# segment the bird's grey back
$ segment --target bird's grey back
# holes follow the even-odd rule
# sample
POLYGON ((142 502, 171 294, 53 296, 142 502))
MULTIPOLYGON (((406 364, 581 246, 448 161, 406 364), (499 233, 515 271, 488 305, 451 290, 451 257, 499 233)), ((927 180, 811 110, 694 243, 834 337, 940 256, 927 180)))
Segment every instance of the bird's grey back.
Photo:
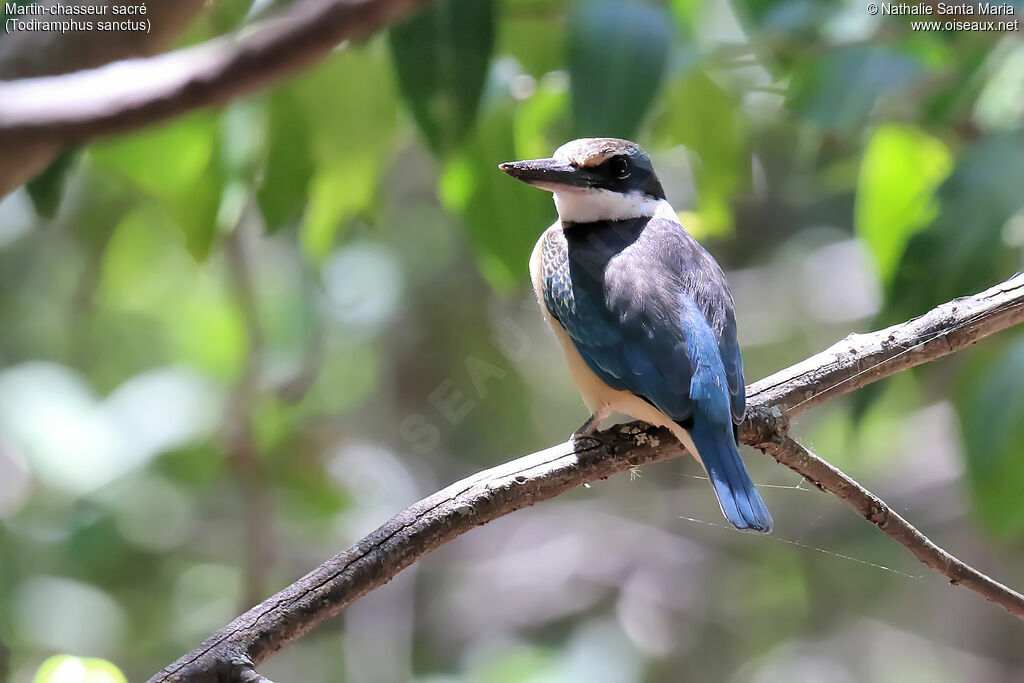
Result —
POLYGON ((663 218, 639 218, 574 225, 565 230, 552 230, 545 234, 541 253, 543 273, 572 298, 574 289, 586 289, 605 298, 623 301, 630 309, 671 304, 681 295, 689 297, 703 312, 717 339, 721 338, 733 309, 733 300, 721 268, 702 246, 678 224, 663 218))

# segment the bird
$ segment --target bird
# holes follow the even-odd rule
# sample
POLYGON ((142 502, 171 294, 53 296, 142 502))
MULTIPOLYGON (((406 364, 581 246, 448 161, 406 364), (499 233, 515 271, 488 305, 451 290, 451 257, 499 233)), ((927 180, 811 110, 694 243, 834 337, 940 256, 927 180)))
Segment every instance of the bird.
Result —
POLYGON ((563 348, 572 377, 592 415, 573 435, 578 438, 591 435, 613 411, 668 429, 704 467, 726 519, 739 530, 770 533, 773 519, 744 466, 738 449, 737 426, 745 414, 745 387, 732 294, 720 265, 684 228, 667 198, 648 154, 635 142, 613 138, 583 138, 563 144, 552 157, 500 163, 499 169, 515 179, 552 193, 558 218, 538 239, 530 259, 531 280, 543 315, 563 348))

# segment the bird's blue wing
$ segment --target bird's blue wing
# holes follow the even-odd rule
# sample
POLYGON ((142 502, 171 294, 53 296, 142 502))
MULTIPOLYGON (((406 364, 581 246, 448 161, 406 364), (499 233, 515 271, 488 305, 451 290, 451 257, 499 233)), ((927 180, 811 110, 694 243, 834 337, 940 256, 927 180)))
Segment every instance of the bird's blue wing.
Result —
POLYGON ((742 371, 737 351, 734 361, 724 362, 720 355, 721 344, 700 307, 684 295, 679 296, 672 316, 650 315, 645 307, 635 308, 613 300, 602 305, 592 299, 585 289, 574 297, 556 289, 547 295, 548 304, 561 312, 561 317, 553 312, 586 363, 599 378, 614 389, 625 390, 643 398, 689 430, 725 517, 740 530, 768 532, 772 529, 772 517, 743 465, 732 430, 737 395, 731 392, 734 385, 742 392, 742 371))
POLYGON ((652 311, 642 309, 634 310, 623 301, 608 302, 602 289, 555 275, 544 279, 542 291, 545 305, 550 315, 562 326, 587 365, 600 379, 613 389, 630 392, 648 401, 674 420, 685 423, 691 416, 690 383, 693 374, 682 321, 676 313, 665 311, 666 315, 652 315, 652 311))
POLYGON ((725 321, 718 340, 719 351, 725 370, 730 397, 730 403, 732 419, 737 424, 742 421, 745 413, 745 388, 742 359, 738 342, 735 317, 731 305, 725 312, 725 321))

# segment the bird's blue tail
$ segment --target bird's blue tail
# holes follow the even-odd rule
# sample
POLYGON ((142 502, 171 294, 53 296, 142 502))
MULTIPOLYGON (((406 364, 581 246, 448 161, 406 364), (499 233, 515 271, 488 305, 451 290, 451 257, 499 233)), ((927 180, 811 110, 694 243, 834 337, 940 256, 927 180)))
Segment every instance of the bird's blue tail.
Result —
POLYGON ((739 530, 769 533, 773 525, 772 517, 744 467, 736 444, 730 430, 720 430, 717 425, 699 420, 690 430, 690 434, 699 452, 699 456, 712 483, 724 515, 739 530))

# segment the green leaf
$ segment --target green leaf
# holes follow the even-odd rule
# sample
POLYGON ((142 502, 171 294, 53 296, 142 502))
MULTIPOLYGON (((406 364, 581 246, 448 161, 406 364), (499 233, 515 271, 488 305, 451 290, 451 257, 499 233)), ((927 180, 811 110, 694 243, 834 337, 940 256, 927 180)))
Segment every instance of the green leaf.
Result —
POLYGON ((225 33, 237 27, 247 15, 253 4, 253 0, 219 0, 211 5, 211 13, 210 18, 213 29, 217 33, 225 33))
POLYGON ((558 668, 557 652, 548 648, 516 643, 486 658, 479 658, 472 665, 468 679, 478 683, 516 683, 525 681, 557 678, 561 672, 558 668))
POLYGON ((803 37, 810 37, 835 17, 842 8, 840 0, 738 0, 733 4, 741 17, 750 19, 752 30, 773 35, 779 43, 787 39, 791 41, 803 37))
POLYGON ((1018 45, 993 72, 980 92, 974 105, 974 118, 987 130, 1011 129, 1024 118, 1024 45, 1018 45))
POLYGON ((409 107, 418 126, 433 150, 441 156, 453 152, 472 129, 477 113, 495 40, 495 0, 438 0, 409 19, 394 26, 389 33, 389 41, 402 96, 409 107))
POLYGON ((818 59, 809 59, 803 62, 794 75, 789 94, 789 104, 821 127, 841 132, 852 133, 864 124, 882 97, 908 93, 912 85, 927 73, 919 63, 890 48, 874 46, 858 46, 833 51, 818 59))
POLYGON ((77 242, 93 255, 100 255, 106 248, 111 235, 126 213, 139 203, 137 190, 124 182, 123 177, 118 174, 91 169, 82 175, 82 191, 88 198, 88 202, 83 202, 73 216, 75 227, 74 235, 77 242))
POLYGON ((127 683, 127 679, 116 665, 104 659, 79 657, 68 655, 54 655, 44 661, 32 679, 32 683, 127 683))
POLYGON ((751 164, 747 138, 738 110, 740 103, 703 71, 694 69, 669 84, 667 88, 665 108, 655 126, 655 134, 662 146, 685 145, 694 157, 693 171, 698 195, 698 218, 703 231, 712 234, 721 234, 732 230, 732 201, 734 196, 749 184, 751 164))
POLYGON ((257 200, 263 215, 268 232, 273 233, 300 216, 307 200, 309 184, 315 169, 311 153, 308 126, 297 98, 292 89, 284 89, 270 96, 268 103, 268 126, 267 155, 257 195, 257 200))
POLYGON ((184 193, 197 183, 213 159, 217 136, 216 120, 209 115, 193 116, 127 136, 92 146, 89 151, 90 159, 99 166, 116 170, 144 190, 154 195, 163 196, 184 193))
POLYGON ((495 168, 498 162, 522 158, 517 152, 513 132, 514 104, 507 102, 496 107, 480 120, 478 129, 462 151, 445 165, 439 185, 439 194, 445 208, 461 217, 476 253, 481 271, 495 289, 507 292, 525 281, 528 274, 528 262, 534 242, 556 216, 549 194, 514 182, 495 168))
MULTIPOLYGON (((983 40, 961 40, 954 43, 948 43, 949 57, 944 63, 932 64, 933 58, 927 63, 932 73, 939 72, 945 75, 938 83, 928 83, 931 87, 923 93, 928 96, 923 103, 922 121, 929 126, 949 127, 953 121, 977 117, 977 121, 984 129, 986 122, 980 111, 971 112, 971 108, 980 98, 980 89, 996 78, 998 74, 992 74, 994 56, 991 43, 983 40)), ((920 41, 926 36, 933 41, 948 41, 943 32, 928 32, 916 37, 920 41)), ((971 32, 965 32, 961 36, 971 36, 971 32)))
POLYGON ((688 39, 692 38, 699 24, 701 16, 705 9, 705 4, 704 0, 670 0, 669 4, 676 27, 679 33, 688 39))
POLYGON ((168 226, 168 220, 152 206, 143 206, 129 212, 116 226, 105 251, 100 283, 102 301, 113 308, 139 311, 158 310, 172 299, 181 297, 184 292, 181 282, 194 278, 196 274, 182 248, 181 235, 168 226))
POLYGON ((566 0, 506 0, 502 8, 501 20, 498 25, 498 52, 503 55, 510 55, 516 59, 524 71, 536 77, 563 68, 566 39, 562 18, 568 4, 566 0))
POLYGON ((1024 532, 1024 508, 1021 504, 1020 493, 1024 488, 1024 460, 1021 456, 1021 445, 1024 441, 1024 420, 1019 419, 1024 412, 1024 344, 1024 339, 1018 339, 981 377, 973 391, 961 392, 968 397, 960 401, 958 407, 961 416, 965 449, 967 482, 973 507, 980 520, 995 534, 1003 538, 1018 537, 1024 532))
POLYGON ((220 135, 222 162, 225 174, 231 181, 237 181, 249 188, 253 185, 263 160, 266 156, 266 142, 269 126, 267 112, 263 104, 252 100, 244 99, 235 101, 226 106, 220 119, 220 135))
MULTIPOLYGON (((189 365, 214 378, 226 380, 234 376, 243 357, 245 342, 244 331, 237 307, 211 264, 198 264, 189 256, 181 233, 159 205, 151 203, 142 205, 130 212, 118 223, 105 251, 97 296, 104 309, 130 313, 136 316, 135 331, 145 317, 158 324, 156 337, 145 352, 151 363, 154 355, 189 365)), ((134 345, 121 344, 122 353, 135 354, 134 345)))
MULTIPOLYGON (((374 44, 362 50, 346 50, 336 54, 316 69, 294 83, 296 106, 305 114, 311 155, 315 170, 308 184, 309 196, 301 227, 303 247, 314 260, 321 261, 333 246, 339 227, 354 216, 369 214, 373 209, 380 175, 390 159, 397 116, 396 102, 386 58, 374 44)), ((297 187, 291 190, 294 200, 298 191, 297 187)))
POLYGON ((514 117, 514 133, 516 150, 520 158, 541 158, 550 156, 564 141, 570 138, 569 95, 562 78, 548 77, 540 79, 534 94, 519 104, 514 117))
POLYGON ((38 214, 46 218, 52 218, 56 215, 68 173, 73 166, 79 155, 79 150, 66 150, 59 155, 39 174, 28 183, 26 187, 28 193, 38 214))
POLYGON ((1004 279, 1019 268, 1019 251, 1007 249, 1003 239, 1003 229, 1007 221, 1024 207, 1024 195, 1021 191, 1020 180, 1024 175, 1024 133, 1014 132, 984 138, 964 151, 950 176, 938 189, 940 212, 929 226, 913 235, 907 245, 888 290, 883 322, 899 320, 916 315, 941 302, 980 290, 994 282, 1004 279))
POLYGON ((943 143, 911 125, 893 124, 879 127, 873 135, 864 154, 858 183, 855 210, 855 227, 858 235, 865 242, 876 261, 882 280, 887 283, 891 281, 903 252, 912 235, 924 227, 935 217, 938 208, 935 199, 935 189, 949 175, 953 165, 952 155, 943 143))
POLYGON ((372 175, 373 163, 368 159, 366 169, 359 165, 342 163, 325 166, 317 172, 309 188, 309 204, 303 221, 302 242, 307 253, 318 262, 326 257, 333 246, 339 227, 345 220, 372 204, 377 184, 376 177, 372 175))
POLYGON ((671 45, 672 21, 663 10, 653 5, 625 0, 584 0, 576 4, 569 20, 569 49, 568 56, 575 130, 578 136, 607 136, 629 138, 633 136, 647 113, 658 91, 667 62, 671 45))
POLYGON ((114 171, 131 182, 142 192, 161 203, 177 226, 185 235, 188 248, 196 258, 205 258, 217 231, 217 216, 224 184, 224 175, 220 159, 218 118, 209 114, 200 114, 90 147, 89 160, 98 167, 114 171))

